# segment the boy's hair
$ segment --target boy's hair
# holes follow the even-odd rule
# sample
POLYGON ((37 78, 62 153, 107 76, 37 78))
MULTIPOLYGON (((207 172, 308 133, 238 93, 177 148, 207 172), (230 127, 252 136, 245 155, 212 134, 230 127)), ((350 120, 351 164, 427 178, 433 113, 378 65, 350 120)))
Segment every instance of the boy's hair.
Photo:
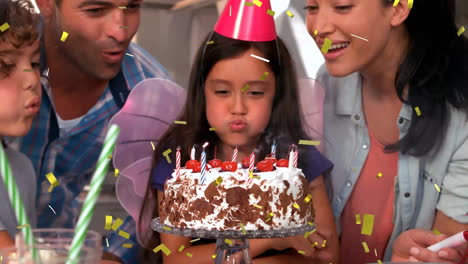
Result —
POLYGON ((7 22, 10 27, 6 30, 2 32, 0 30, 0 42, 8 42, 16 48, 19 48, 30 45, 36 41, 39 37, 39 15, 35 12, 34 7, 29 0, 0 0, 0 26, 7 22))
MULTIPOLYGON (((187 97, 184 109, 178 119, 187 121, 188 126, 172 125, 161 138, 154 153, 153 168, 161 159, 163 152, 169 148, 175 149, 176 146, 181 146, 181 165, 189 160, 189 149, 196 144, 200 145, 206 142, 211 142, 206 151, 208 160, 214 159, 214 149, 220 142, 215 132, 211 131, 206 116, 206 104, 204 90, 205 80, 216 63, 223 60, 238 57, 251 49, 258 51, 264 57, 270 60, 269 64, 270 74, 274 74, 276 78, 276 85, 270 120, 259 141, 256 151, 256 157, 261 160, 270 153, 271 145, 275 140, 277 147, 277 157, 286 157, 290 144, 297 144, 300 139, 308 139, 302 127, 299 95, 296 75, 292 59, 284 43, 280 38, 267 42, 253 42, 230 39, 212 31, 205 40, 198 51, 191 73, 187 97), (213 41, 213 44, 205 44, 209 41, 213 41)), ((307 152, 300 149, 298 165, 300 168, 307 159, 307 152)), ((148 208, 144 205, 141 212, 148 210, 153 210, 154 217, 158 214, 158 208, 148 208)), ((149 182, 147 193, 153 191, 149 182)), ((147 246, 152 246, 156 241, 151 241, 147 246)), ((197 150, 197 155, 201 154, 200 146, 197 150)))

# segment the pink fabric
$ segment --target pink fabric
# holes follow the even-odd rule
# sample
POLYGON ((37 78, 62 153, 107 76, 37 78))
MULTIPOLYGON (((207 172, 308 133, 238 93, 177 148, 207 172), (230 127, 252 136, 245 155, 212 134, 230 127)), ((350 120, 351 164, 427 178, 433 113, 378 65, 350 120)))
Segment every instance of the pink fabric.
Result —
POLYGON ((341 231, 342 229, 340 249, 341 263, 352 264, 373 263, 383 259, 385 249, 393 229, 393 221, 394 181, 398 171, 398 153, 383 153, 384 146, 376 140, 370 132, 370 150, 360 175, 348 200, 341 216, 341 231), (374 215, 373 231, 371 235, 365 235, 361 234, 361 230, 364 223, 364 214, 369 214, 374 215), (371 252, 365 253, 362 242, 366 242, 370 251, 371 252), (360 214, 361 224, 356 224, 356 214, 360 214), (378 173, 382 173, 381 178, 377 177, 378 173), (375 254, 375 248, 377 251, 377 257, 375 254))

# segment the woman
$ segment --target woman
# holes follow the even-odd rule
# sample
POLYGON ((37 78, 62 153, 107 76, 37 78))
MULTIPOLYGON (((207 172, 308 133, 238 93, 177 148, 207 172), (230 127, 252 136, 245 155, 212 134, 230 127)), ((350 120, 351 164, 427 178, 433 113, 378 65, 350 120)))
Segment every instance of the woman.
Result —
POLYGON ((374 262, 378 260, 447 262, 460 260, 462 249, 444 249, 438 252, 429 252, 426 247, 442 239, 429 231, 435 229, 448 236, 468 228, 468 49, 466 37, 458 36, 454 20, 453 9, 446 0, 401 1, 385 0, 372 1, 360 0, 306 0, 308 30, 325 54, 326 64, 317 77, 327 90, 324 112, 325 153, 335 164, 330 180, 332 189, 332 205, 340 231, 340 254, 343 263, 357 263, 374 262), (326 45, 329 40, 333 42, 328 51, 326 45))

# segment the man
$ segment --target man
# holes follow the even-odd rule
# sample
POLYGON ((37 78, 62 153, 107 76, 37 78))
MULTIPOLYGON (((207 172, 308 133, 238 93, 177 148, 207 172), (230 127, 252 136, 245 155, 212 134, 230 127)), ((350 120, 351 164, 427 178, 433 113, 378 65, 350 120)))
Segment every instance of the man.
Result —
MULTIPOLYGON (((130 89, 144 79, 153 77, 168 78, 166 71, 156 60, 138 46, 130 43, 139 26, 141 0, 36 0, 44 20, 44 31, 42 43, 42 66, 44 94, 39 115, 34 121, 30 133, 12 144, 31 158, 38 177, 37 206, 39 228, 54 227, 73 228, 79 215, 78 196, 89 182, 101 149, 109 120, 123 105, 130 89), (45 175, 52 172, 60 184, 50 192, 46 191, 51 186, 45 175)), ((119 260, 128 263, 137 263, 120 255, 110 259, 119 260)), ((121 244, 111 246, 122 249, 121 244)), ((112 255, 104 253, 106 259, 112 255)))

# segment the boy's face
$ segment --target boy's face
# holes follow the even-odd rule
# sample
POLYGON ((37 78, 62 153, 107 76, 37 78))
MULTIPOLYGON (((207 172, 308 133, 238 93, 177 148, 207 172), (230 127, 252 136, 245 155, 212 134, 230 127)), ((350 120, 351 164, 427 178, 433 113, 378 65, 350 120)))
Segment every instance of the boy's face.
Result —
POLYGON ((24 136, 29 130, 34 117, 38 113, 41 99, 41 95, 39 65, 39 43, 37 40, 33 45, 17 48, 6 42, 0 42, 0 136, 24 136))
POLYGON ((62 0, 60 6, 55 6, 54 0, 49 0, 53 10, 48 23, 60 56, 64 56, 70 65, 78 71, 86 74, 100 80, 108 80, 113 78, 117 74, 120 69, 122 60, 129 45, 139 26, 141 0, 62 0), (67 32, 68 36, 65 42, 61 42, 62 32, 67 32))

